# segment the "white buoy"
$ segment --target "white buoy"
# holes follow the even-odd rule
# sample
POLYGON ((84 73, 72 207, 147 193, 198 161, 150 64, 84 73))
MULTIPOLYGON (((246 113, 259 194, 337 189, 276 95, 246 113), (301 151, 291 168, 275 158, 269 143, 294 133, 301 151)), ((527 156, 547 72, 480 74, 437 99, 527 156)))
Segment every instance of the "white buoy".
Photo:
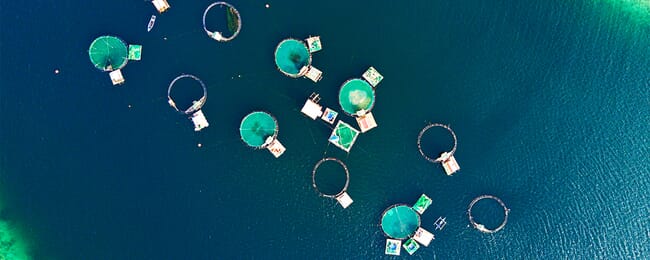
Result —
POLYGON ((60 70, 59 69, 55 69, 54 72, 55 74, 59 74, 60 72, 60 70))
POLYGON ((201 148, 199 147, 202 147, 202 145, 203 144, 199 143, 198 142, 197 147, 201 148))
POLYGON ((267 8, 271 7, 270 6, 268 3, 264 6, 267 8))

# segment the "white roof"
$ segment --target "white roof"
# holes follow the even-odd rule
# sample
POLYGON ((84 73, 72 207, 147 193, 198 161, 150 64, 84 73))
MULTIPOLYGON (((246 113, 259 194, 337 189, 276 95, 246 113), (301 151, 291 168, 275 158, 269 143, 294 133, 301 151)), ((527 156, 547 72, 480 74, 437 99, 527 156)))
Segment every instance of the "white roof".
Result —
POLYGON ((152 0, 152 2, 156 9, 161 13, 167 10, 170 6, 166 0, 152 0))
POLYGON ((202 112, 201 110, 198 111, 192 114, 191 119, 194 124, 195 128, 194 130, 197 131, 199 131, 209 126, 209 124, 206 118, 202 112))
POLYGON ((286 150, 286 148, 276 139, 274 139, 267 148, 276 158, 280 157, 286 150))
POLYGON ((362 133, 364 133, 373 128, 377 127, 376 121, 375 121, 374 117, 371 112, 367 112, 364 116, 358 117, 356 119, 362 133))
POLYGON ((343 208, 347 208, 349 205, 353 203, 353 201, 347 192, 343 192, 342 194, 336 197, 336 200, 340 203, 343 208))
POLYGON ((121 70, 117 69, 109 73, 109 75, 114 86, 115 85, 116 85, 124 83, 125 80, 122 75, 121 70))
POLYGON ((427 247, 434 238, 434 235, 421 227, 417 229, 413 237, 414 240, 423 245, 426 247, 427 247))
POLYGON ((442 162, 442 165, 447 175, 451 175, 460 169, 460 168, 454 156, 452 155, 450 155, 446 160, 442 162))
POLYGON ((302 109, 301 108, 301 112, 314 120, 319 117, 323 114, 322 107, 322 106, 314 102, 311 99, 307 99, 302 109))
POLYGON ((312 66, 310 66, 305 76, 306 77, 310 79, 314 82, 317 82, 322 79, 322 71, 321 71, 316 68, 312 66))

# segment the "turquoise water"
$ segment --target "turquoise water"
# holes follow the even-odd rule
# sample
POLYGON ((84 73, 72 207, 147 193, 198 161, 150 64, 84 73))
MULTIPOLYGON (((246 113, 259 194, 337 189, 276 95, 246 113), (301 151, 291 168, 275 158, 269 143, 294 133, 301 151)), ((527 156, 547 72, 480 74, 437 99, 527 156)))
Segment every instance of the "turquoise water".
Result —
MULTIPOLYGON (((265 3, 234 2, 243 18, 243 29, 233 42, 217 43, 202 32, 201 16, 209 1, 189 2, 171 1, 172 9, 159 16, 154 31, 146 34, 146 25, 154 10, 150 3, 117 0, 108 5, 97 1, 4 1, 0 13, 3 28, 0 37, 0 112, 0 168, 1 220, 17 226, 34 259, 146 259, 299 258, 354 259, 383 257, 385 238, 378 224, 383 210, 396 203, 412 204, 425 192, 434 202, 422 217, 422 226, 430 231, 437 216, 447 216, 448 225, 427 248, 422 248, 412 257, 449 259, 590 258, 649 258, 650 140, 650 65, 650 18, 644 1, 504 1, 440 1, 349 3, 284 1, 265 3), (311 92, 321 93, 323 105, 339 110, 338 89, 345 80, 360 76, 371 65, 386 77, 378 86, 373 113, 379 127, 359 136, 349 155, 327 143, 331 129, 321 122, 305 118, 298 111, 311 92), (130 62, 123 70, 126 84, 113 88, 107 75, 96 70, 88 59, 87 48, 95 36, 115 34, 129 43, 143 44, 142 61, 130 62), (277 71, 273 54, 278 42, 289 37, 303 38, 320 34, 324 49, 314 55, 314 65, 324 72, 322 81, 314 83, 306 79, 292 79, 277 71), (165 92, 170 81, 182 73, 192 73, 207 83, 209 99, 203 109, 211 126, 196 134, 189 120, 168 106, 165 92), (421 157, 416 146, 417 133, 429 122, 449 123, 459 137, 456 158, 462 170, 451 177, 421 157), (238 130, 242 117, 254 110, 270 111, 281 125, 278 138, 288 149, 278 160, 266 151, 254 151, 240 141, 238 130), (311 185, 311 172, 315 163, 326 155, 342 159, 350 170, 349 194, 355 202, 344 210, 333 200, 318 196, 311 185), (507 226, 497 234, 485 235, 468 226, 467 205, 476 195, 495 194, 511 208, 507 226)), ((342 113, 338 117, 354 125, 354 119, 342 113)))
POLYGON ((290 75, 294 76, 298 75, 303 66, 307 66, 311 64, 311 57, 308 49, 304 42, 294 39, 286 39, 279 43, 277 48, 275 51, 275 61, 277 66, 281 71, 290 75))

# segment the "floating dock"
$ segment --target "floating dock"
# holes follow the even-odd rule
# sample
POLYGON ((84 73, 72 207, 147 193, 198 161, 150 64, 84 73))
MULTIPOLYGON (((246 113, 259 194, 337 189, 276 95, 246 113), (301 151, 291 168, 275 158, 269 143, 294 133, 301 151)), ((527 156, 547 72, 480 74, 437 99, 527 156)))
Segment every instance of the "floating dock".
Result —
POLYGON ((383 79, 383 77, 374 67, 370 67, 367 71, 363 73, 362 77, 369 83, 371 84, 374 89, 383 79))
POLYGON ((434 235, 430 232, 420 227, 419 227, 413 236, 413 239, 419 243, 426 247, 428 247, 430 243, 433 239, 435 239, 434 235))
POLYGON ((377 124, 371 112, 363 112, 363 115, 355 118, 360 128, 361 133, 364 133, 372 129, 377 127, 377 124))
POLYGON ((329 108, 326 108, 321 118, 324 121, 330 124, 333 124, 335 121, 339 113, 329 108))
POLYGON ((168 104, 175 110, 179 112, 187 115, 191 115, 189 118, 194 125, 194 130, 199 131, 209 126, 209 124, 205 116, 202 112, 201 109, 207 100, 207 88, 205 84, 197 77, 193 75, 187 74, 183 74, 173 79, 168 88, 168 104), (198 100, 192 101, 192 105, 188 108, 185 109, 177 107, 176 103, 172 97, 172 90, 178 81, 184 79, 189 79, 193 80, 198 83, 198 86, 202 88, 203 94, 198 100))
POLYGON ((134 60, 138 61, 141 60, 142 46, 143 45, 138 45, 132 44, 128 46, 128 59, 130 60, 134 60))
POLYGON ((412 207, 414 210, 420 214, 423 214, 426 210, 432 203, 432 199, 427 196, 426 194, 422 194, 421 196, 412 207))
POLYGON ((328 140, 331 143, 343 150, 349 153, 350 150, 354 144, 359 134, 359 130, 354 129, 353 127, 346 123, 339 120, 328 140))
POLYGON ((309 48, 309 52, 312 53, 322 50, 322 46, 320 38, 320 36, 314 36, 306 39, 307 44, 309 48))
POLYGON ((267 149, 268 150, 273 154, 275 158, 279 158, 286 150, 286 148, 276 139, 271 138, 273 137, 268 137, 266 142, 269 142, 269 146, 268 144, 267 149))
POLYGON ((442 158, 442 165, 447 175, 451 176, 451 175, 461 169, 457 162, 455 158, 452 154, 446 152, 442 154, 440 158, 442 158))
POLYGON ((386 239, 386 243, 385 252, 386 255, 392 255, 399 256, 401 252, 401 246, 402 242, 401 240, 391 239, 386 239))
POLYGON ((320 98, 319 94, 315 93, 312 93, 305 103, 301 110, 301 112, 310 118, 314 120, 315 120, 323 115, 322 106, 318 104, 320 102, 320 98))
POLYGON ((165 0, 151 0, 152 3, 159 13, 162 13, 168 10, 170 7, 169 3, 165 0))
POLYGON ((124 83, 125 81, 120 69, 118 69, 109 73, 109 75, 113 85, 120 85, 124 83))
POLYGON ((205 116, 200 109, 196 112, 194 112, 190 118, 195 126, 194 131, 199 131, 209 126, 209 124, 205 116))
POLYGON ((317 82, 321 80, 322 78, 322 71, 312 66, 309 66, 307 72, 305 73, 305 77, 308 78, 314 82, 317 82))
POLYGON ((403 244, 403 248, 406 250, 409 255, 413 255, 420 247, 420 246, 413 238, 409 239, 403 244))

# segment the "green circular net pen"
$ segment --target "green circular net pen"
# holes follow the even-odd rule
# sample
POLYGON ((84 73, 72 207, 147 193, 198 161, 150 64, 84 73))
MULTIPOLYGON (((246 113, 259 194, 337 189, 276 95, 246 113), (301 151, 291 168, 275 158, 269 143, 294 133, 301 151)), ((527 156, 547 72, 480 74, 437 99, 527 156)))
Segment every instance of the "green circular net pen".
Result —
POLYGON ((350 79, 341 86, 339 94, 339 102, 344 112, 351 116, 356 116, 361 111, 362 115, 369 111, 373 108, 375 101, 375 94, 371 85, 367 82, 361 79, 350 79))
POLYGON ((308 69, 307 69, 311 64, 311 55, 307 46, 304 42, 296 39, 286 39, 279 43, 275 51, 275 62, 278 69, 280 71, 284 74, 290 77, 297 78, 305 75, 308 69))
POLYGON ((278 124, 276 119, 269 113, 260 111, 256 111, 249 114, 245 117, 243 119, 240 126, 240 136, 244 143, 251 147, 258 149, 266 148, 277 136, 278 132, 278 124))
POLYGON ((394 205, 385 210, 382 216, 381 223, 381 227, 383 231, 388 237, 396 239, 404 239, 415 233, 415 231, 419 228, 421 223, 419 214, 409 206, 401 204, 394 205))
POLYGON ((90 60, 97 69, 104 71, 111 71, 123 68, 128 63, 128 48, 126 43, 119 38, 114 36, 100 36, 93 41, 90 46, 88 51, 90 60))

